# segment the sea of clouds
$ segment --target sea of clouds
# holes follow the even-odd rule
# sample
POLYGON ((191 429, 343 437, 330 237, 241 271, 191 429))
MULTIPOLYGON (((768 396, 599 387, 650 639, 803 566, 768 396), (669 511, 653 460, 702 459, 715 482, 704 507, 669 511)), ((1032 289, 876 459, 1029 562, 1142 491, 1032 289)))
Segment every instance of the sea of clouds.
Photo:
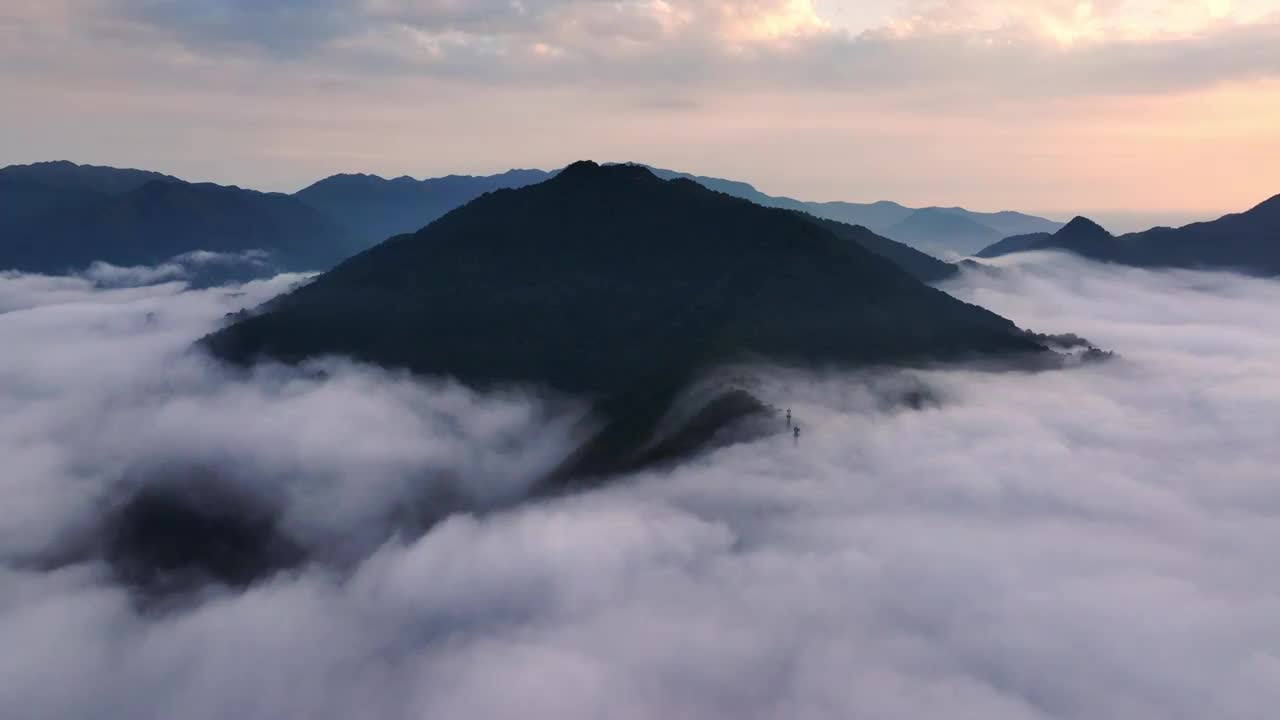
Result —
POLYGON ((189 347, 230 313, 254 306, 306 278, 289 275, 232 287, 192 289, 180 281, 133 286, 122 277, 0 275, 0 658, 0 718, 676 718, 1271 719, 1280 694, 1280 400, 1280 283, 1220 273, 1158 272, 1095 265, 1058 255, 1029 255, 963 274, 943 288, 1041 333, 1079 333, 1119 356, 1109 362, 1044 373, 997 373, 961 368, 871 374, 758 370, 755 389, 772 405, 791 408, 805 430, 799 442, 781 432, 577 494, 519 501, 582 441, 583 418, 562 400, 528 389, 481 395, 444 380, 422 381, 333 359, 300 369, 226 370, 189 347), (309 560, 241 590, 212 584, 176 603, 150 604, 119 579, 102 552, 112 512, 147 483, 217 483, 271 510, 309 560), (918 410, 884 402, 885 388, 929 388, 918 410), (415 525, 415 506, 443 497, 461 511, 415 525))

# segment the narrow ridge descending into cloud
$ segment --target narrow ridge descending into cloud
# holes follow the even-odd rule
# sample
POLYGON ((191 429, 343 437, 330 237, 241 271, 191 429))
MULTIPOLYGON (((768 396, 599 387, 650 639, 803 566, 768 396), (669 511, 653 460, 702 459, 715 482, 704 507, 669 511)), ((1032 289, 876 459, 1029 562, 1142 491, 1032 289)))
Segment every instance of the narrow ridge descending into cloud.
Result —
POLYGON ((1068 372, 995 374, 962 369, 860 374, 758 370, 758 392, 794 412, 804 428, 799 443, 782 434, 724 449, 672 469, 645 473, 596 491, 447 519, 425 534, 388 532, 426 482, 477 493, 477 507, 523 493, 526 481, 574 445, 572 427, 546 421, 556 400, 518 393, 489 396, 340 363, 232 377, 184 349, 223 314, 270 297, 296 279, 286 277, 228 290, 184 291, 180 285, 95 290, 82 279, 0 276, 0 388, 0 451, 9 461, 0 486, 0 635, 24 651, 0 659, 0 714, 6 717, 215 718, 620 717, 1097 719, 1267 719, 1280 699, 1280 584, 1271 568, 1280 533, 1280 447, 1273 436, 1280 405, 1280 284, 1222 274, 1147 272, 1043 255, 968 272, 945 289, 1044 332, 1080 332, 1122 358, 1068 372), (223 478, 282 507, 284 526, 319 558, 246 590, 216 589, 164 612, 139 610, 102 561, 39 562, 53 549, 89 534, 125 468, 193 460, 219 467, 223 478), (920 398, 915 411, 884 400, 905 394, 920 398))

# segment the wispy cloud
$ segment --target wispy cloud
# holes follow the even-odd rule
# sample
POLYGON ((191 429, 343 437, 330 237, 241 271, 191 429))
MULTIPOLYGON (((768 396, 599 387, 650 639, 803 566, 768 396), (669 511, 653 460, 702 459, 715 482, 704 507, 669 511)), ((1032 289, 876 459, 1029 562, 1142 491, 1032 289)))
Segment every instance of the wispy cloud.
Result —
POLYGON ((280 60, 306 58, 350 69, 371 61, 397 66, 404 72, 433 72, 525 81, 685 83, 698 81, 752 85, 824 86, 849 89, 928 89, 940 83, 991 87, 996 93, 1019 89, 1043 93, 1115 90, 1160 92, 1236 78, 1280 75, 1280 60, 1272 49, 1280 42, 1280 22, 1221 0, 1170 3, 964 0, 907 2, 887 13, 884 24, 852 29, 829 22, 812 0, 628 0, 621 2, 582 0, 497 1, 466 3, 437 0, 326 0, 322 3, 251 3, 234 0, 113 0, 111 13, 169 35, 195 49, 210 53, 258 50, 280 60))
POLYGON ((1064 46, 1086 43, 1123 40, 1134 41, 1176 38, 1209 33, 1226 28, 1261 21, 1277 10, 1265 0, 1102 0, 1026 0, 1019 2, 1004 0, 913 0, 904 4, 900 15, 889 24, 899 34, 990 33, 1004 31, 1027 31, 1064 46))

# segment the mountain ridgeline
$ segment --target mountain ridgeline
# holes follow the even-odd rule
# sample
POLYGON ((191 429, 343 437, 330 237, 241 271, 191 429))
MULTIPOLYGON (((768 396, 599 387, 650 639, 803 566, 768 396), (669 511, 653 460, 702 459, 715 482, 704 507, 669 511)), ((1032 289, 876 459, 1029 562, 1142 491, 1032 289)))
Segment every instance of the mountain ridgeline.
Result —
POLYGON ((1094 260, 1131 266, 1229 270, 1264 276, 1280 275, 1280 196, 1276 196, 1243 213, 1228 215, 1217 220, 1192 224, 1179 228, 1156 228, 1142 232, 1115 236, 1088 219, 1079 217, 1052 235, 1038 235, 1007 238, 982 250, 978 256, 992 258, 1019 252, 1042 250, 1066 251, 1094 260))
POLYGON ((653 168, 649 168, 658 176, 665 179, 689 179, 711 189, 748 200, 764 206, 795 210, 833 221, 865 227, 875 233, 929 254, 943 256, 972 254, 998 239, 1009 235, 1055 231, 1063 225, 1041 217, 1010 211, 989 213, 977 212, 958 207, 911 208, 889 201, 866 203, 838 202, 813 202, 766 194, 747 183, 653 168))
POLYGON ((68 211, 134 190, 149 182, 156 181, 179 182, 176 178, 149 171, 81 165, 63 161, 57 161, 0 168, 0 236, 14 232, 25 222, 49 213, 68 211))
POLYGON ((93 167, 60 162, 0 169, 0 268, 52 274, 75 272, 99 261, 122 266, 156 265, 196 251, 218 254, 260 253, 267 260, 258 271, 323 270, 362 249, 350 234, 326 215, 289 196, 205 183, 188 183, 169 176, 143 171, 93 167))
POLYGON ((939 208, 926 208, 913 213, 900 222, 883 231, 890 237, 940 256, 960 255, 967 257, 1002 237, 1003 233, 963 215, 939 208))
MULTIPOLYGON (((644 167, 583 162, 541 184, 490 193, 450 213, 415 234, 399 236, 355 256, 328 273, 201 341, 213 354, 241 365, 264 359, 294 363, 325 355, 342 355, 383 366, 452 377, 476 386, 523 382, 593 399, 604 429, 565 472, 573 476, 614 471, 650 462, 670 449, 650 445, 652 431, 680 392, 705 374, 726 364, 756 360, 851 367, 896 363, 1044 354, 1046 349, 1006 319, 926 286, 891 262, 798 213, 766 208, 681 180, 663 181, 644 167)), ((679 437, 672 442, 693 447, 734 417, 760 409, 758 402, 728 390, 713 403, 719 415, 700 419, 699 438, 679 437)))
MULTIPOLYGON (((120 266, 156 265, 194 254, 224 256, 222 261, 201 264, 191 281, 209 283, 241 280, 282 271, 321 271, 392 236, 418 231, 451 210, 492 191, 525 187, 554 177, 556 173, 537 170, 514 170, 491 176, 451 176, 422 180, 403 177, 390 180, 371 175, 336 175, 316 183, 291 196, 206 183, 190 183, 161 173, 54 162, 0 169, 0 269, 57 274, 81 271, 97 261, 120 266), (252 254, 253 263, 239 263, 236 257, 252 254)), ((782 205, 898 264, 917 278, 931 283, 956 273, 956 268, 903 244, 875 234, 862 227, 831 220, 805 203, 793 201, 782 205)), ((745 184, 700 177, 699 183, 768 204, 770 199, 745 184)))
POLYGON ((837 237, 855 243, 893 263, 901 269, 922 282, 931 283, 943 281, 956 275, 960 270, 956 265, 945 262, 905 244, 881 236, 860 225, 852 225, 806 214, 804 217, 830 232, 837 237))
MULTIPOLYGON (((405 177, 390 179, 369 175, 337 175, 319 182, 294 195, 318 211, 324 212, 346 228, 366 246, 371 246, 389 237, 417 231, 452 210, 486 193, 504 189, 514 189, 546 181, 557 173, 536 170, 514 170, 494 176, 453 176, 423 180, 405 177)), ((657 170, 643 166, 662 179, 690 179, 710 189, 770 207, 780 207, 800 213, 838 235, 865 247, 897 264, 912 275, 926 282, 939 281, 956 274, 957 268, 904 244, 875 234, 863 226, 832 220, 805 203, 766 196, 745 183, 657 170)))
POLYGON ((539 170, 512 170, 498 175, 486 176, 451 176, 422 180, 405 177, 389 179, 364 174, 331 176, 296 193, 294 197, 310 207, 331 217, 352 233, 365 248, 393 236, 417 231, 446 213, 486 193, 501 189, 518 188, 544 181, 554 174, 539 170))

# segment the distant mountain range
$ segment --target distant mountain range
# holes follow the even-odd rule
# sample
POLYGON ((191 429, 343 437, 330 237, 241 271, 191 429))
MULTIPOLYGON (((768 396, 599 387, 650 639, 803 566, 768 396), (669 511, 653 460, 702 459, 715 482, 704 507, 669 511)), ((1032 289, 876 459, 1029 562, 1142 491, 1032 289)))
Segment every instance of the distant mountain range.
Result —
POLYGON ((1042 250, 1068 251, 1094 260, 1143 267, 1160 267, 1222 269, 1269 276, 1280 275, 1280 194, 1243 213, 1228 215, 1217 220, 1192 224, 1179 228, 1156 228, 1143 232, 1114 236, 1093 221, 1079 216, 1055 233, 1015 236, 1000 241, 978 252, 979 257, 992 258, 1019 252, 1042 250))
POLYGON ((881 236, 860 225, 852 225, 796 211, 798 215, 820 226, 841 239, 855 243, 893 263, 906 272, 922 282, 930 283, 939 282, 955 275, 960 271, 957 265, 945 262, 905 244, 881 236))
POLYGON ((513 170, 493 176, 452 176, 422 180, 405 177, 388 180, 372 175, 336 175, 320 181, 294 194, 296 198, 312 208, 335 219, 363 245, 369 247, 390 237, 419 230, 446 213, 486 193, 501 189, 516 188, 545 181, 554 174, 539 170, 513 170))
POLYGON ((658 177, 690 179, 709 188, 766 206, 790 209, 853 225, 860 225, 880 235, 911 246, 924 252, 945 257, 953 255, 969 256, 1002 237, 1017 234, 1057 231, 1063 224, 1048 219, 1011 211, 992 213, 976 212, 957 207, 933 207, 918 209, 887 201, 862 204, 846 202, 808 202, 780 196, 770 196, 743 182, 694 175, 668 170, 651 168, 658 177))
MULTIPOLYGON (((395 235, 412 232, 424 227, 449 211, 486 193, 502 189, 513 189, 546 181, 558 173, 538 170, 514 170, 492 176, 453 176, 424 180, 405 177, 389 180, 374 175, 337 175, 321 181, 294 195, 319 211, 325 212, 370 245, 395 235)), ((955 267, 901 243, 879 236, 863 228, 857 228, 815 210, 813 204, 766 196, 745 183, 687 175, 671 171, 647 168, 663 179, 688 178, 710 189, 771 207, 789 209, 824 223, 832 231, 896 262, 920 279, 930 282, 944 279, 958 271, 955 267)), ((983 237, 988 242, 999 234, 992 233, 983 237)))
POLYGON ((1050 355, 1041 343, 1005 319, 926 286, 893 263, 853 241, 875 236, 866 230, 746 202, 683 179, 664 181, 643 167, 582 162, 541 184, 488 193, 412 235, 400 235, 352 258, 326 274, 204 340, 217 356, 242 364, 268 358, 288 362, 335 354, 422 373, 453 376, 476 387, 522 381, 593 399, 604 429, 565 469, 564 477, 579 477, 647 464, 701 445, 730 420, 762 411, 759 402, 739 388, 724 387, 695 417, 655 435, 676 397, 703 374, 728 363, 757 360, 850 366, 995 356, 1050 355))
POLYGON ((24 224, 45 214, 75 210, 136 189, 151 181, 179 182, 176 178, 148 171, 76 165, 69 162, 50 162, 31 165, 11 166, 0 169, 0 233, 7 235, 14 233, 24 224))
MULTIPOLYGON (((191 183, 157 172, 49 162, 0 169, 0 268, 51 273, 80 271, 97 261, 123 266, 154 265, 198 252, 236 257, 261 250, 261 259, 236 271, 245 274, 323 270, 389 237, 417 231, 452 210, 487 193, 545 182, 557 173, 538 170, 514 170, 491 176, 452 176, 423 180, 404 177, 390 180, 370 175, 336 175, 289 195, 204 183, 191 183)), ((1136 265, 1228 268, 1269 275, 1280 272, 1280 259, 1276 258, 1275 198, 1245 213, 1178 228, 1160 228, 1114 237, 1091 222, 1062 224, 1017 212, 981 213, 958 208, 910 208, 894 203, 809 202, 764 194, 747 183, 649 168, 657 177, 689 179, 707 188, 769 207, 791 210, 889 259, 922 280, 933 282, 950 276, 957 268, 930 256, 980 255, 990 257, 1031 249, 1063 249, 1097 259, 1136 265)), ((237 279, 222 268, 208 280, 237 279)))
POLYGON ((256 264, 253 272, 325 269, 365 247, 329 216, 290 196, 203 183, 191 183, 148 171, 81 166, 63 161, 0 169, 0 268, 45 273, 63 273, 81 270, 98 261, 122 266, 155 265, 198 251, 231 255, 260 251, 263 262, 256 264))
MULTIPOLYGON (((769 195, 744 182, 695 175, 643 165, 662 179, 689 179, 708 188, 765 206, 792 210, 828 220, 865 227, 883 239, 887 238, 937 256, 969 255, 1007 235, 1028 232, 1052 232, 1061 227, 1061 223, 1017 212, 979 213, 956 207, 916 209, 885 201, 865 204, 842 202, 809 202, 769 195)), ((416 231, 450 210, 487 192, 539 183, 556 175, 554 171, 514 170, 494 176, 451 176, 423 181, 405 177, 390 180, 371 175, 338 175, 321 181, 294 195, 316 209, 325 212, 370 244, 397 234, 416 231)))
MULTIPOLYGON (((398 234, 415 232, 451 210, 489 192, 540 183, 554 176, 556 171, 514 170, 490 176, 457 175, 421 180, 405 177, 389 179, 363 174, 342 174, 326 178, 290 196, 203 183, 189 183, 160 173, 53 162, 0 169, 0 266, 48 272, 79 268, 97 259, 115 264, 148 264, 190 251, 241 252, 252 242, 273 256, 276 268, 322 270, 347 255, 398 234), (184 186, 183 195, 166 198, 152 188, 145 199, 131 195, 149 183, 184 186), (208 225, 213 214, 219 218, 219 227, 208 225), (124 237, 133 239, 125 247, 117 242, 124 237), (192 225, 184 225, 187 211, 192 225)), ((660 178, 688 178, 711 189, 767 206, 788 209, 863 228, 936 256, 968 255, 1012 233, 1055 232, 1061 224, 1021 213, 978 213, 959 208, 910 208, 894 203, 809 202, 764 194, 747 183, 651 168, 660 178)))
MULTIPOLYGON (((514 170, 491 176, 452 176, 423 180, 404 177, 390 180, 371 175, 335 175, 289 196, 204 183, 190 183, 159 173, 52 162, 0 169, 0 268, 57 274, 78 271, 97 261, 123 266, 154 265, 199 251, 232 256, 262 250, 265 261, 229 269, 225 266, 204 265, 205 281, 216 282, 269 272, 324 270, 355 253, 396 235, 417 231, 452 210, 490 192, 542 183, 557 173, 538 170, 514 170)), ((955 267, 857 226, 841 225, 803 203, 791 201, 780 204, 901 265, 921 280, 937 281, 956 273, 955 267)), ((747 184, 703 178, 698 182, 714 189, 733 189, 735 195, 760 196, 747 184)), ((676 173, 656 171, 674 177, 676 173)))

